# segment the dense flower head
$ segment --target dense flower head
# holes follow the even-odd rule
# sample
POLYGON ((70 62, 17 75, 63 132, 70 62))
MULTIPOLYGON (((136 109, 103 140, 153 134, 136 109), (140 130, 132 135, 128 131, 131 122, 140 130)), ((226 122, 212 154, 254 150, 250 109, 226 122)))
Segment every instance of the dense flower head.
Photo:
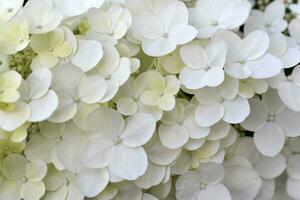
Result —
POLYGON ((63 0, 0 0, 0 200, 300 200, 300 2, 285 0, 63 0))

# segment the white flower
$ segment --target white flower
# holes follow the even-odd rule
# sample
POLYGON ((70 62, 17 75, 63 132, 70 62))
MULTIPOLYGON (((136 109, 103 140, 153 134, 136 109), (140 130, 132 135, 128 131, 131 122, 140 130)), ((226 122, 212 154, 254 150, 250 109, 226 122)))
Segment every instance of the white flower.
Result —
MULTIPOLYGON (((67 27, 61 26, 49 33, 33 35, 31 38, 30 45, 35 53, 36 52, 38 54, 34 59, 31 64, 31 68, 35 69, 42 66, 43 67, 52 68, 59 63, 59 59, 63 59, 67 58, 71 56, 75 53, 77 46, 77 42, 75 37, 71 30, 67 27)), ((74 60, 76 64, 76 56, 74 60)))
POLYGON ((146 87, 146 89, 141 93, 140 100, 143 104, 151 106, 157 106, 161 109, 167 111, 169 111, 173 109, 175 105, 175 99, 174 95, 176 95, 180 88, 180 84, 177 78, 173 75, 169 75, 165 77, 156 71, 147 71, 140 75, 145 81, 146 87))
POLYGON ((87 16, 88 21, 92 29, 87 32, 87 36, 92 35, 96 36, 98 38, 104 42, 107 42, 107 40, 112 40, 113 43, 117 43, 116 39, 117 40, 121 39, 127 32, 130 27, 132 22, 132 18, 130 13, 127 9, 117 5, 109 6, 108 10, 103 11, 102 9, 93 8, 88 11, 87 16))
POLYGON ((190 171, 180 176, 176 183, 176 198, 179 200, 198 200, 202 199, 209 200, 231 200, 231 196, 228 190, 221 182, 224 176, 224 171, 223 166, 218 164, 212 163, 207 163, 202 165, 195 171, 190 171))
POLYGON ((220 41, 210 43, 204 50, 201 46, 191 44, 181 47, 180 52, 181 57, 186 66, 186 67, 181 70, 179 77, 181 84, 184 85, 188 89, 198 89, 207 86, 211 87, 215 87, 219 85, 224 81, 225 75, 223 69, 226 59, 227 48, 225 42, 220 41))
POLYGON ((196 122, 194 116, 194 110, 196 106, 188 103, 188 102, 178 98, 176 106, 173 110, 164 113, 158 130, 158 134, 161 141, 164 146, 171 149, 176 149, 186 144, 190 138, 195 139, 200 139, 206 137, 209 133, 210 129, 199 126, 196 122))
POLYGON ((43 180, 45 184, 46 192, 45 197, 44 195, 45 200, 53 200, 51 199, 60 200, 84 200, 84 196, 79 187, 77 183, 75 174, 71 173, 71 172, 66 170, 62 171, 59 171, 54 167, 50 165, 48 168, 48 171, 46 176, 43 180))
POLYGON ((45 163, 41 161, 32 161, 30 162, 26 160, 26 158, 21 155, 17 154, 11 154, 4 159, 2 168, 6 179, 3 183, 0 184, 0 198, 8 200, 17 200, 21 199, 28 200, 38 200, 44 195, 45 191, 45 186, 42 180, 46 174, 47 170, 47 167, 45 163))
POLYGON ((171 1, 167 3, 161 2, 161 4, 154 13, 148 12, 142 12, 134 16, 133 21, 132 29, 132 33, 134 37, 142 42, 142 48, 144 52, 148 55, 157 57, 165 55, 172 52, 176 49, 177 45, 181 45, 191 41, 196 35, 196 29, 188 24, 188 11, 184 3, 179 1, 171 1))
POLYGON ((225 81, 221 86, 214 88, 210 88, 206 87, 206 88, 199 89, 195 95, 199 104, 196 109, 195 113, 195 117, 196 121, 200 126, 207 127, 213 125, 222 119, 226 122, 235 124, 244 121, 250 112, 250 107, 247 99, 237 95, 238 91, 238 80, 227 77, 225 81))
POLYGON ((1 22, 0 26, 1 30, 0 35, 0 53, 4 54, 5 55, 14 54, 26 48, 29 43, 29 36, 28 23, 25 21, 10 21, 12 22, 2 24, 1 22))
POLYGON ((31 122, 36 122, 45 120, 49 118, 54 112, 58 107, 59 102, 57 94, 53 90, 49 89, 52 79, 52 75, 51 71, 47 68, 38 68, 31 73, 23 84, 21 89, 23 101, 29 105, 31 114, 27 120, 31 122))
POLYGON ((267 52, 269 46, 270 40, 268 34, 262 31, 257 30, 250 33, 242 40, 237 35, 233 33, 228 31, 222 32, 217 33, 214 37, 218 40, 222 40, 227 43, 228 51, 228 55, 225 66, 225 72, 231 76, 240 79, 244 79, 250 77, 256 79, 260 79, 269 78, 278 74, 283 66, 282 62, 278 58, 267 52))
POLYGON ((67 121, 73 118, 76 114, 78 110, 78 104, 82 102, 82 103, 91 104, 98 102, 103 98, 104 98, 108 89, 105 79, 100 75, 96 75, 88 76, 79 68, 70 64, 66 64, 56 67, 53 71, 53 79, 51 87, 58 94, 59 100, 59 106, 58 108, 49 119, 50 121, 58 123, 67 121))
POLYGON ((280 99, 275 89, 271 89, 266 93, 262 95, 262 100, 254 99, 250 99, 251 112, 248 118, 240 124, 247 130, 254 131, 254 140, 255 144, 258 149, 263 155, 272 157, 277 155, 282 149, 284 145, 285 140, 285 136, 291 137, 295 137, 299 136, 299 118, 299 113, 293 111, 285 107, 285 106, 280 99))
POLYGON ((198 29, 198 33, 197 38, 208 38, 212 36, 216 31, 224 29, 230 30, 235 29, 242 25, 246 20, 249 14, 251 7, 250 3, 245 0, 197 0, 196 3, 196 7, 189 9, 189 22, 198 29))
POLYGON ((249 33, 256 30, 263 30, 267 32, 276 33, 283 32, 287 27, 287 21, 284 19, 285 13, 286 8, 284 2, 280 0, 275 0, 275 1, 271 3, 266 7, 264 12, 263 12, 259 10, 252 10, 245 24, 244 30, 245 34, 249 33))
POLYGON ((114 99, 116 103, 118 112, 119 112, 124 115, 129 116, 134 114, 138 112, 145 112, 151 114, 157 121, 161 119, 163 112, 159 107, 155 106, 144 105, 144 104, 139 101, 139 98, 141 94, 146 87, 145 80, 143 76, 139 76, 134 80, 130 77, 129 79, 125 84, 121 86, 119 90, 114 99))
POLYGON ((18 17, 27 21, 29 26, 29 32, 32 34, 39 34, 49 32, 53 30, 57 27, 58 27, 61 22, 63 18, 63 14, 60 9, 55 8, 52 2, 53 1, 45 0, 29 0, 21 10, 20 15, 18 15, 18 17))
POLYGON ((123 179, 134 180, 145 173, 147 166, 147 155, 141 145, 145 144, 152 136, 154 132, 156 122, 151 115, 144 113, 138 113, 124 120, 121 114, 112 109, 106 108, 99 108, 89 114, 87 118, 87 134, 89 134, 91 138, 83 155, 84 164, 93 168, 102 168, 107 166, 110 172, 114 175, 123 179))
POLYGON ((17 14, 18 10, 19 11, 23 4, 24 0, 12 0, 8 1, 1 1, 0 4, 0 22, 6 22, 10 20, 13 16, 17 14))
POLYGON ((87 143, 87 137, 83 134, 82 130, 78 129, 72 122, 57 124, 47 122, 39 123, 40 134, 36 134, 32 136, 26 146, 25 151, 25 155, 31 160, 43 160, 46 164, 53 163, 56 168, 60 170, 68 169, 73 172, 79 172, 83 165, 81 160, 82 152, 85 147, 87 143))
POLYGON ((22 80, 21 76, 15 71, 9 71, 4 73, 0 77, 0 92, 1 90, 0 99, 0 124, 1 128, 7 131, 12 131, 17 128, 24 124, 31 114, 29 106, 25 103, 19 101, 20 97, 19 88, 21 86, 22 80))
POLYGON ((296 66, 293 70, 292 74, 288 76, 285 76, 284 72, 282 72, 278 75, 277 76, 267 80, 271 87, 276 88, 278 92, 278 94, 280 98, 287 107, 294 111, 300 111, 300 97, 299 99, 300 91, 300 84, 299 80, 300 74, 300 66, 296 66))

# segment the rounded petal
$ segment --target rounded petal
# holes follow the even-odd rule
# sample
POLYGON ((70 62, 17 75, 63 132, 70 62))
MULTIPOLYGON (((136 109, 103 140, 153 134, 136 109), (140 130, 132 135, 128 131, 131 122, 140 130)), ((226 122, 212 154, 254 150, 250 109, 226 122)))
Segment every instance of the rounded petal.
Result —
POLYGON ((29 104, 31 110, 31 114, 29 118, 28 117, 28 121, 33 122, 43 121, 44 120, 49 118, 55 111, 58 107, 59 105, 59 101, 58 97, 54 91, 53 90, 49 90, 44 96, 39 99, 32 100, 29 104))
POLYGON ((151 115, 147 113, 138 113, 134 115, 125 119, 125 128, 120 138, 121 138, 123 143, 129 146, 134 147, 140 146, 145 144, 153 136, 156 125, 156 122, 152 115, 151 115))
POLYGON ((33 182, 29 181, 25 183, 24 183, 21 188, 20 192, 21 196, 24 200, 39 200, 45 193, 45 186, 43 182, 33 182))
POLYGON ((203 59, 204 49, 199 45, 187 44, 189 45, 185 45, 180 48, 180 55, 184 63, 188 68, 195 69, 199 69, 205 66, 204 57, 203 59))
POLYGON ((299 189, 300 185, 300 181, 299 180, 295 180, 291 178, 288 178, 286 187, 287 193, 289 196, 296 199, 299 198, 300 194, 300 190, 299 189))
POLYGON ((200 190, 199 194, 197 199, 200 200, 204 199, 209 200, 231 200, 231 196, 230 193, 226 187, 222 184, 217 184, 215 185, 209 186, 205 189, 204 190, 200 190))
POLYGON ((287 172, 288 174, 291 178, 299 180, 300 178, 300 156, 298 155, 294 155, 288 158, 287 167, 287 172))
POLYGON ((42 67, 42 68, 35 69, 28 77, 27 80, 26 79, 29 89, 29 95, 28 93, 29 98, 33 99, 37 99, 40 98, 46 94, 46 93, 49 89, 51 82, 52 76, 51 71, 47 68, 42 67))
POLYGON ((102 45, 98 41, 90 40, 84 40, 82 39, 78 41, 77 51, 73 57, 71 59, 72 64, 73 64, 77 66, 85 72, 90 70, 94 68, 101 59, 103 56, 102 45))
POLYGON ((276 57, 268 53, 256 60, 251 61, 247 61, 244 66, 244 67, 249 68, 252 73, 251 77, 255 79, 261 79, 270 78, 279 74, 283 66, 282 62, 276 57))
POLYGON ((7 112, 0 110, 0 127, 5 130, 8 131, 12 131, 19 127, 26 122, 29 117, 31 113, 30 108, 27 104, 23 103, 17 103, 15 106, 14 110, 11 112, 7 112))
POLYGON ((179 75, 179 79, 182 85, 183 85, 188 89, 199 89, 205 87, 204 79, 205 75, 205 73, 201 70, 196 70, 190 69, 186 67, 182 69, 179 75))
POLYGON ((189 137, 189 135, 186 129, 182 126, 176 123, 175 124, 169 125, 161 124, 159 127, 158 132, 160 140, 164 146, 170 149, 176 149, 181 147, 188 141, 189 137))
POLYGON ((24 156, 17 154, 10 154, 9 156, 5 157, 5 159, 3 161, 3 165, 2 167, 3 173, 7 178, 12 179, 18 179, 22 178, 25 174, 25 169, 27 162, 27 161, 24 156))
POLYGON ((206 72, 204 76, 203 82, 204 82, 206 86, 213 87, 215 87, 219 85, 223 82, 225 78, 225 74, 222 68, 217 67, 213 67, 215 68, 212 68, 207 71, 206 72))
POLYGON ((108 167, 111 172, 117 176, 124 179, 129 180, 135 180, 139 177, 143 175, 146 171, 148 164, 147 154, 146 153, 142 147, 138 147, 132 148, 127 146, 123 144, 120 144, 115 146, 112 152, 108 167))
POLYGON ((197 170, 198 175, 197 177, 201 183, 209 185, 213 185, 218 183, 222 181, 224 176, 224 169, 222 165, 211 162, 207 163, 201 164, 197 170))
POLYGON ((190 138, 195 139, 200 139, 205 137, 209 135, 210 131, 210 128, 204 127, 202 127, 197 124, 194 116, 191 116, 184 120, 183 125, 185 129, 186 129, 189 134, 190 138))
POLYGON ((101 76, 90 76, 83 79, 82 80, 79 84, 78 87, 78 96, 80 99, 82 101, 89 104, 95 103, 101 100, 105 94, 107 89, 107 87, 105 79, 101 76))
POLYGON ((167 165, 173 162, 179 155, 181 151, 181 149, 180 148, 176 149, 169 149, 164 147, 158 139, 152 146, 146 149, 149 160, 154 163, 158 165, 167 165))
POLYGON ((250 106, 247 99, 240 97, 238 97, 234 99, 229 101, 225 100, 223 103, 225 112, 224 115, 223 120, 229 123, 236 124, 244 121, 250 113, 250 106))
POLYGON ((222 119, 224 115, 225 111, 224 106, 220 103, 214 103, 216 104, 208 105, 198 105, 196 109, 195 116, 196 121, 199 125, 204 127, 208 127, 216 123, 222 119))
POLYGON ((104 169, 89 169, 85 168, 81 170, 80 170, 76 178, 76 183, 77 181, 78 186, 82 192, 86 197, 94 197, 104 190, 107 185, 109 181, 109 174, 107 170, 108 169, 102 168, 104 169))
POLYGON ((30 163, 26 165, 25 171, 25 175, 30 181, 37 182, 41 181, 45 176, 47 172, 47 165, 42 161, 34 160, 36 161, 31 161, 30 163))
POLYGON ((122 97, 118 99, 116 103, 117 104, 117 108, 118 112, 119 112, 124 115, 128 115, 128 116, 132 115, 136 113, 138 109, 137 104, 134 100, 128 97, 122 97))
POLYGON ((274 157, 270 157, 260 156, 258 160, 255 162, 254 167, 259 173, 263 178, 268 179, 272 179, 277 177, 285 170, 286 166, 286 160, 284 156, 280 154, 279 154, 274 157))
POLYGON ((282 149, 284 145, 285 140, 285 136, 282 130, 279 126, 274 123, 270 122, 269 122, 259 130, 255 132, 254 137, 254 141, 257 148, 263 155, 272 157, 277 155, 282 149))

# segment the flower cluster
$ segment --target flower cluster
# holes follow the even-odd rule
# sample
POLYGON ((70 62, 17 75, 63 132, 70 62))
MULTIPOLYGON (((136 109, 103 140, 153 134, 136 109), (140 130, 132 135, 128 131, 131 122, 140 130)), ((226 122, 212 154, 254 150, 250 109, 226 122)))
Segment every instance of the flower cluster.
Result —
POLYGON ((267 1, 240 0, 30 0, 0 0, 0 200, 259 200, 300 199, 300 4, 282 0, 267 1))

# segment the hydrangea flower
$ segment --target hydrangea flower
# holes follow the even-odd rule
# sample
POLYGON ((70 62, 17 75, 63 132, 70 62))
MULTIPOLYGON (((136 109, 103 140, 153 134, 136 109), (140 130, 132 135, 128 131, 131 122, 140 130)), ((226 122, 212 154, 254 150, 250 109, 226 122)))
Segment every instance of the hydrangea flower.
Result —
POLYGON ((277 155, 282 149, 284 145, 285 140, 285 136, 291 137, 295 137, 299 136, 299 132, 298 121, 299 120, 298 113, 293 111, 289 109, 283 104, 275 90, 268 90, 270 91, 262 95, 262 100, 254 99, 250 99, 251 111, 249 116, 241 125, 248 130, 254 131, 254 141, 257 148, 263 155, 272 157, 277 155))
POLYGON ((128 118, 124 121, 123 117, 115 110, 107 108, 98 108, 89 114, 87 118, 88 128, 87 133, 91 138, 84 153, 84 164, 92 168, 99 168, 108 167, 110 173, 122 179, 133 180, 144 174, 146 170, 148 161, 147 160, 147 155, 141 145, 145 144, 151 137, 153 135, 156 122, 151 115, 144 113, 138 113, 128 118), (121 168, 118 166, 124 166, 121 168))
POLYGON ((145 53, 151 56, 155 56, 156 57, 165 55, 175 50, 177 45, 181 45, 191 41, 196 35, 196 29, 188 24, 188 11, 184 3, 179 1, 170 1, 169 3, 163 4, 153 13, 149 12, 141 12, 134 16, 133 21, 132 29, 132 33, 134 37, 142 42, 142 47, 145 53), (143 26, 146 22, 147 26, 143 26))
POLYGON ((3 173, 7 179, 1 184, 0 188, 1 194, 0 192, 0 197, 4 199, 11 200, 19 199, 30 200, 38 200, 44 195, 45 191, 45 186, 42 180, 45 176, 47 171, 47 167, 44 162, 40 161, 32 161, 30 162, 26 160, 26 158, 21 155, 17 154, 11 154, 4 159, 3 164, 3 173))
POLYGON ((197 38, 208 38, 212 36, 216 32, 219 30, 230 30, 235 29, 242 25, 246 20, 249 14, 251 7, 250 2, 243 0, 198 0, 195 7, 189 9, 189 21, 192 25, 198 29, 197 38))

